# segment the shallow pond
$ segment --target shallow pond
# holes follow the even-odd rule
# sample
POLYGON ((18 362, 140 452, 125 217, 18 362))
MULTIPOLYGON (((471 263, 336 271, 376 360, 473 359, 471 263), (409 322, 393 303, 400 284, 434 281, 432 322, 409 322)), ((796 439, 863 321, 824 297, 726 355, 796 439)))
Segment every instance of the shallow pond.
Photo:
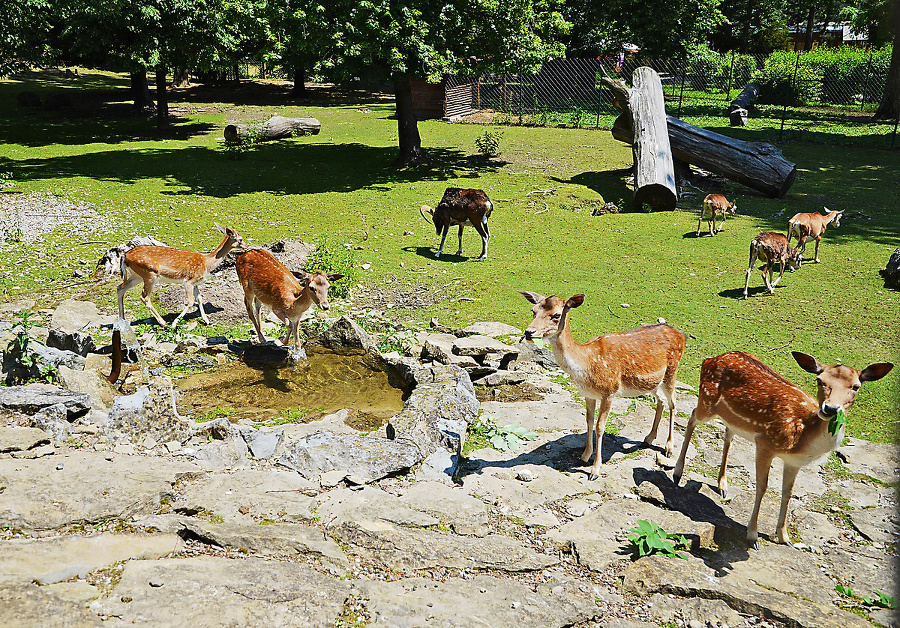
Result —
POLYGON ((275 368, 235 361, 206 372, 193 374, 178 380, 175 385, 182 394, 179 411, 199 419, 227 416, 232 422, 245 418, 258 422, 278 423, 310 421, 345 408, 352 410, 346 423, 362 431, 377 429, 401 409, 410 391, 399 387, 401 383, 388 375, 370 355, 344 355, 308 349, 308 361, 291 367, 275 368))

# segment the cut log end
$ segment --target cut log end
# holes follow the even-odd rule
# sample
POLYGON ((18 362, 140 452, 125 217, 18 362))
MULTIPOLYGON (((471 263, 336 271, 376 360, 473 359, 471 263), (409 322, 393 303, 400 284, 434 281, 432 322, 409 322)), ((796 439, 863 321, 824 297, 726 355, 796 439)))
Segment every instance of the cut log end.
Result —
POLYGON ((634 200, 637 205, 646 204, 658 211, 670 211, 676 209, 677 201, 677 195, 673 192, 674 180, 672 186, 660 184, 654 184, 646 185, 636 190, 634 196, 634 200))

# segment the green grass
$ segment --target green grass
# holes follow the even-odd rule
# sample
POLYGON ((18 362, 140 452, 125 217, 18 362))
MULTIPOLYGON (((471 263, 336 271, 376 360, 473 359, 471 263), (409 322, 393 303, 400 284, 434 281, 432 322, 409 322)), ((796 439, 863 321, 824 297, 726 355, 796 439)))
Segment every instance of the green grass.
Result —
MULTIPOLYGON (((523 328, 531 321, 531 307, 515 290, 561 295, 587 294, 586 304, 571 313, 572 333, 580 340, 663 318, 690 336, 678 378, 695 386, 703 358, 734 349, 750 351, 813 394, 815 378, 799 368, 788 352, 800 349, 827 363, 843 362, 856 367, 900 358, 900 336, 897 332, 898 293, 886 290, 879 273, 900 239, 900 210, 896 201, 900 176, 900 152, 866 147, 849 126, 826 129, 833 142, 781 144, 785 156, 798 164, 798 179, 784 200, 767 199, 730 182, 721 191, 739 200, 739 213, 717 237, 694 238, 701 195, 681 200, 675 212, 627 212, 591 217, 590 208, 632 197, 622 170, 632 165, 631 149, 603 130, 506 127, 500 144, 501 158, 485 161, 474 145, 485 126, 424 121, 418 124, 424 145, 441 162, 433 168, 396 170, 388 166, 397 153, 397 127, 391 99, 362 94, 315 94, 309 104, 297 105, 280 95, 256 89, 198 88, 172 93, 176 116, 171 134, 158 137, 153 120, 93 113, 94 94, 78 116, 15 108, 15 93, 32 88, 43 95, 57 88, 39 74, 0 83, 0 121, 7 133, 0 147, 0 172, 10 172, 16 185, 4 193, 54 193, 73 201, 91 203, 109 225, 98 225, 96 234, 75 234, 62 227, 37 244, 21 244, 0 250, 0 301, 32 296, 41 308, 67 297, 92 299, 110 312, 115 311, 115 283, 72 279, 72 269, 92 265, 110 243, 149 233, 179 247, 208 250, 220 241, 213 222, 235 226, 252 243, 260 244, 287 237, 358 246, 359 282, 386 291, 385 303, 406 288, 430 284, 441 297, 421 309, 386 308, 388 317, 425 323, 434 315, 444 324, 460 326, 479 320, 497 320, 523 328), (740 300, 748 257, 748 242, 761 230, 785 230, 788 217, 799 211, 820 211, 823 205, 846 211, 840 228, 828 230, 820 249, 821 264, 810 264, 784 278, 773 297, 763 293, 758 271, 752 275, 750 300, 740 300), (486 263, 467 263, 451 254, 433 259, 439 239, 418 214, 420 204, 436 205, 446 186, 481 187, 496 204, 490 224, 493 235, 486 263), (320 135, 255 145, 235 161, 226 155, 221 140, 225 123, 266 120, 274 112, 293 117, 316 117, 323 123, 320 135)), ((900 367, 883 380, 865 384, 849 417, 849 434, 880 442, 896 439, 900 367)), ((127 111, 127 81, 123 76, 86 71, 75 85, 100 89, 106 107, 127 111)), ((481 245, 472 229, 465 230, 464 259, 478 256, 481 245)), ((726 131, 744 139, 774 139, 752 127, 726 131)), ((727 123, 721 116, 712 123, 725 132, 727 123)), ((453 233, 446 249, 455 250, 453 233)))

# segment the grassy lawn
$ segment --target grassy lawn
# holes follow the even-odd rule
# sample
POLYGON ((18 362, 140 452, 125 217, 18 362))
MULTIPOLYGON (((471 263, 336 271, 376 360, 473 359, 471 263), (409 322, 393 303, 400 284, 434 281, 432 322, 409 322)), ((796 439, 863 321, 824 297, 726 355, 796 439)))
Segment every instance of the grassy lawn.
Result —
MULTIPOLYGON (((357 261, 371 266, 358 274, 367 288, 383 290, 385 304, 426 285, 435 303, 422 309, 388 308, 388 316, 421 323, 436 315, 445 325, 495 319, 524 328, 530 321, 530 306, 515 290, 587 296, 586 303, 572 314, 573 333, 580 340, 663 318, 690 336, 678 379, 696 386, 701 359, 733 349, 748 350, 814 394, 814 378, 794 363, 789 351, 801 350, 829 363, 841 361, 859 368, 873 362, 899 360, 898 293, 887 290, 879 273, 900 241, 900 152, 857 145, 833 128, 823 143, 781 145, 786 157, 798 164, 798 178, 785 200, 768 199, 729 182, 720 191, 738 199, 739 213, 718 236, 694 238, 703 191, 682 199, 676 212, 626 212, 592 217, 591 209, 632 197, 622 170, 632 165, 631 149, 603 130, 503 127, 500 158, 486 160, 477 154, 474 141, 484 126, 421 121, 422 142, 440 162, 435 168, 397 171, 388 166, 396 154, 397 132, 392 100, 368 94, 314 94, 308 104, 295 104, 263 88, 195 88, 173 94, 176 117, 171 134, 159 138, 153 120, 127 117, 127 78, 85 70, 76 84, 36 74, 0 82, 0 119, 6 139, 0 146, 0 175, 16 183, 2 194, 44 193, 91 205, 100 218, 89 234, 62 227, 39 242, 0 246, 0 302, 31 295, 44 306, 72 296, 91 298, 113 312, 115 284, 72 279, 73 269, 89 270, 109 244, 150 233, 178 247, 208 250, 220 241, 212 222, 234 226, 254 244, 288 237, 314 241, 326 234, 330 241, 359 246, 357 261), (763 290, 759 272, 753 271, 750 299, 741 301, 750 240, 761 230, 785 230, 788 217, 799 211, 820 211, 823 206, 846 210, 839 229, 828 229, 820 249, 821 264, 810 263, 784 278, 773 297, 763 290), (495 203, 487 262, 470 264, 452 254, 434 260, 439 239, 418 214, 420 204, 436 205, 447 186, 482 187, 495 203), (321 120, 320 135, 258 145, 235 157, 222 147, 222 128, 230 122, 262 121, 273 113, 321 120), (16 108, 15 93, 29 88, 43 96, 63 88, 81 93, 73 114, 16 108)), ((900 377, 899 367, 884 380, 865 385, 850 416, 850 434, 881 442, 896 439, 900 377)), ((771 131, 751 127, 730 131, 745 139, 772 139, 771 131)), ((463 258, 480 254, 480 239, 467 227, 463 258)), ((710 119, 710 127, 728 127, 726 118, 710 119)), ((453 232, 445 249, 456 251, 453 232)), ((135 290, 128 307, 138 307, 135 290)))

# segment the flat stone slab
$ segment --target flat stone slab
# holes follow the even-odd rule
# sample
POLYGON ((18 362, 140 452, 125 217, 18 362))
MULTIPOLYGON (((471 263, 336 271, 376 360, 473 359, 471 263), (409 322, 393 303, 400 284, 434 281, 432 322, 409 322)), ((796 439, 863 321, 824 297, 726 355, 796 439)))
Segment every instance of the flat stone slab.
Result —
POLYGON ((435 567, 489 569, 512 572, 540 570, 559 562, 557 558, 529 549, 508 536, 492 535, 482 538, 465 537, 426 530, 415 530, 400 527, 384 521, 344 522, 333 530, 339 541, 353 545, 356 552, 373 558, 394 569, 423 569, 435 567))
POLYGON ((70 391, 49 385, 29 385, 25 386, 0 387, 0 417, 4 414, 15 414, 23 416, 30 416, 47 407, 61 403, 65 405, 69 419, 74 418, 87 413, 91 407, 90 396, 84 393, 70 391))
POLYGON ((847 438, 844 443, 837 451, 842 460, 851 472, 868 475, 886 483, 897 482, 898 475, 900 475, 900 446, 894 444, 878 443, 873 443, 854 438, 847 438))
POLYGON ((293 557, 298 555, 318 557, 326 564, 335 568, 339 574, 346 573, 349 567, 349 561, 339 546, 319 529, 299 524, 277 523, 273 524, 213 523, 200 519, 184 519, 184 527, 205 542, 225 548, 235 549, 268 556, 293 557))
POLYGON ((454 578, 439 583, 421 578, 404 579, 392 582, 359 581, 355 584, 361 595, 368 600, 367 607, 373 617, 369 626, 397 628, 482 628, 486 627, 549 628, 560 628, 586 622, 598 614, 593 592, 590 588, 572 581, 547 583, 538 586, 536 592, 516 581, 480 575, 470 580, 454 578))
POLYGON ((10 584, 0 585, 0 624, 6 628, 30 628, 41 627, 66 628, 92 628, 102 626, 103 622, 93 613, 87 610, 82 603, 66 600, 54 594, 51 588, 30 583, 22 584, 10 584))
MULTIPOLYGON (((505 463, 502 468, 492 467, 485 463, 481 468, 481 473, 473 473, 464 477, 463 486, 467 492, 476 494, 487 502, 497 505, 501 514, 510 514, 515 516, 550 502, 574 495, 591 492, 591 487, 575 478, 564 474, 551 467, 529 464, 510 465, 505 463), (521 471, 529 471, 532 479, 526 482, 516 478, 521 471)), ((498 452, 498 458, 515 456, 514 452, 498 452)), ((489 454, 487 450, 479 450, 470 455, 489 454)))
POLYGON ((234 473, 213 473, 185 483, 180 487, 179 498, 171 503, 175 511, 193 512, 206 511, 222 517, 227 521, 249 523, 266 519, 299 522, 311 521, 313 517, 311 509, 318 486, 293 471, 265 470, 251 470, 247 469, 234 473))
POLYGON ((474 335, 456 339, 453 343, 452 348, 453 354, 464 356, 480 356, 494 354, 506 355, 507 354, 517 354, 518 350, 515 348, 488 336, 478 335, 474 335))
POLYGON ((314 628, 330 628, 341 612, 350 589, 349 583, 326 576, 304 565, 257 558, 235 559, 202 556, 195 558, 167 559, 156 561, 132 561, 126 564, 120 581, 109 596, 91 603, 91 610, 103 615, 116 617, 124 624, 163 626, 191 626, 195 628, 219 628, 223 626, 265 626, 269 628, 295 628, 299 626, 314 628))
POLYGON ((892 543, 897 541, 900 536, 900 528, 898 528, 898 513, 896 507, 882 507, 859 510, 853 510, 848 513, 854 528, 868 540, 884 543, 892 543))
POLYGON ((419 527, 436 525, 441 522, 434 516, 412 509, 397 497, 375 487, 365 487, 361 490, 337 489, 321 494, 317 499, 317 512, 326 528, 334 528, 346 522, 361 521, 386 521, 400 526, 419 527))
POLYGON ((42 530, 55 529, 74 523, 92 523, 107 519, 124 519, 133 515, 149 514, 155 511, 165 496, 172 496, 174 483, 179 477, 200 470, 195 464, 183 462, 174 462, 159 458, 152 458, 85 451, 71 451, 63 460, 63 468, 59 469, 42 460, 20 460, 0 459, 0 486, 6 487, 0 495, 0 524, 27 530, 42 530))
MULTIPOLYGON (((701 559, 694 557, 684 560, 655 556, 644 557, 629 566, 625 573, 624 588, 632 594, 646 596, 656 593, 671 593, 681 596, 721 599, 740 612, 767 617, 798 628, 871 628, 871 624, 863 618, 831 605, 801 598, 795 587, 792 594, 773 587, 773 583, 788 582, 789 578, 802 579, 816 577, 818 571, 813 563, 810 570, 805 572, 798 568, 790 577, 783 562, 785 554, 771 550, 780 546, 764 546, 750 558, 746 552, 735 554, 727 566, 736 567, 751 559, 756 567, 732 573, 725 566, 708 566, 701 559), (762 578, 764 583, 757 584, 756 577, 762 578)), ((797 561, 813 561, 797 549, 781 546, 797 555, 797 561)), ((801 584, 795 581, 787 584, 795 586, 801 584)), ((794 565, 789 565, 787 569, 794 569, 794 565)))
POLYGON ((463 329, 463 332, 491 337, 508 336, 514 336, 521 337, 523 333, 522 330, 502 322, 477 322, 471 324, 463 329))
POLYGON ((488 525, 488 507, 483 501, 472 496, 460 487, 451 487, 439 482, 422 481, 411 485, 401 496, 402 502, 419 511, 427 513, 452 526, 456 534, 470 534, 481 535, 481 527, 488 525))
POLYGON ((31 449, 41 444, 49 443, 51 438, 49 434, 41 429, 30 427, 0 427, 0 453, 6 453, 16 451, 23 451, 31 449))
POLYGON ((96 321, 100 318, 99 310, 95 304, 91 302, 68 299, 62 301, 53 313, 51 319, 51 327, 68 334, 80 331, 96 321))
POLYGON ((33 581, 43 584, 61 582, 77 576, 83 578, 88 573, 120 561, 131 559, 156 559, 167 555, 182 547, 181 539, 175 535, 100 534, 93 536, 68 536, 37 539, 0 541, 0 583, 33 581))

